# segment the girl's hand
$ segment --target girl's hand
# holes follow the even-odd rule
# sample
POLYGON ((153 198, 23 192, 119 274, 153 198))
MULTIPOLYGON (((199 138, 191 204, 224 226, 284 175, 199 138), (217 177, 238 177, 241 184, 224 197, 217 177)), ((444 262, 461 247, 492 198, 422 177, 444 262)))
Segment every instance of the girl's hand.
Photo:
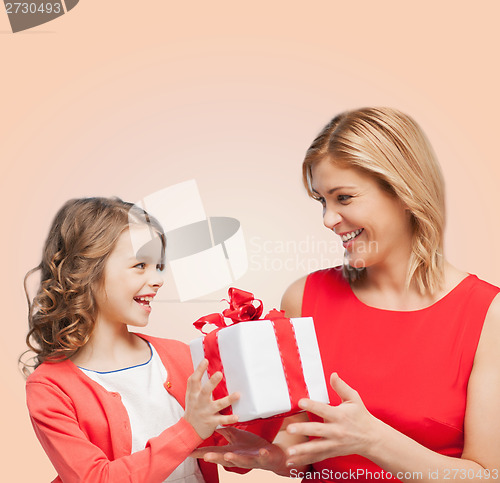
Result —
POLYGON ((330 406, 326 404, 306 399, 299 401, 300 407, 324 419, 324 423, 316 422, 311 422, 290 424, 286 429, 290 434, 301 435, 318 438, 302 444, 291 446, 287 451, 288 455, 287 464, 293 467, 309 464, 333 457, 354 454, 365 455, 369 447, 377 442, 377 419, 368 412, 358 393, 343 381, 337 374, 333 373, 330 380, 331 386, 340 397, 343 402, 337 406, 330 406))
POLYGON ((207 462, 215 463, 227 467, 231 467, 248 468, 253 469, 258 468, 278 472, 286 470, 286 457, 284 452, 279 446, 270 443, 259 436, 249 432, 230 427, 217 430, 230 444, 223 446, 209 446, 196 449, 190 456, 198 458, 202 458, 207 462))
POLYGON ((239 397, 238 393, 234 393, 225 397, 214 401, 212 398, 212 392, 222 379, 222 374, 218 371, 203 386, 201 382, 202 377, 208 366, 208 362, 205 358, 198 366, 193 373, 188 379, 185 403, 186 407, 184 417, 193 427, 197 433, 202 439, 206 439, 211 436, 217 426, 237 423, 237 415, 222 415, 218 412, 234 403, 239 397))

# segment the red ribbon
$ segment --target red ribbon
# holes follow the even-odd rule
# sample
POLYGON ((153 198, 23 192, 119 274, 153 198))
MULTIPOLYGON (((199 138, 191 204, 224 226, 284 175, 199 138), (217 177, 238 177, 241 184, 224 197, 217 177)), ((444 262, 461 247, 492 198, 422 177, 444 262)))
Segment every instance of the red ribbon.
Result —
POLYGON ((204 334, 208 334, 204 330, 206 325, 215 325, 219 329, 228 326, 225 321, 224 317, 230 318, 234 324, 240 322, 258 319, 262 313, 263 309, 262 301, 254 298, 254 294, 235 288, 231 287, 228 292, 229 300, 225 300, 229 303, 230 307, 222 312, 222 314, 217 313, 206 315, 195 321, 193 325, 204 334))
MULTIPOLYGON (((235 288, 230 288, 228 294, 230 307, 219 314, 210 314, 199 319, 192 325, 205 334, 204 328, 208 324, 216 325, 216 329, 207 334, 203 340, 204 353, 209 362, 207 370, 209 377, 219 371, 223 373, 223 379, 213 391, 213 398, 217 399, 227 396, 228 392, 217 339, 219 330, 228 326, 223 317, 231 318, 233 324, 260 318, 263 310, 262 301, 254 298, 254 294, 235 288)), ((284 312, 273 309, 264 318, 272 322, 281 358, 291 403, 291 413, 297 411, 299 399, 309 397, 307 386, 304 378, 303 369, 293 326, 288 318, 284 317, 284 312)), ((231 406, 220 412, 226 414, 232 414, 231 406)))
POLYGON ((298 401, 302 398, 309 398, 309 395, 303 372, 303 368, 295 333, 293 325, 290 320, 284 316, 284 311, 278 311, 274 309, 264 317, 272 322, 278 346, 290 398, 291 407, 291 411, 296 411, 298 408, 298 401))

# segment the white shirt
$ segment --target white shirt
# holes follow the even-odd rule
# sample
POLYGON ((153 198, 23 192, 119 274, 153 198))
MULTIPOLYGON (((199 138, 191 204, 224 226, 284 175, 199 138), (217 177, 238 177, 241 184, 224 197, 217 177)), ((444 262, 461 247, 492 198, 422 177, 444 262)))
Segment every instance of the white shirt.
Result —
MULTIPOLYGON (((126 409, 130 420, 132 436, 132 453, 144 449, 148 440, 159 435, 162 431, 178 422, 185 412, 176 399, 165 390, 164 383, 167 379, 167 371, 153 346, 148 343, 151 350, 151 357, 146 363, 110 372, 99 372, 80 368, 86 375, 109 391, 119 393, 126 409)), ((186 483, 204 483, 204 479, 195 458, 188 458, 177 467, 164 482, 171 482, 182 481, 186 483)))

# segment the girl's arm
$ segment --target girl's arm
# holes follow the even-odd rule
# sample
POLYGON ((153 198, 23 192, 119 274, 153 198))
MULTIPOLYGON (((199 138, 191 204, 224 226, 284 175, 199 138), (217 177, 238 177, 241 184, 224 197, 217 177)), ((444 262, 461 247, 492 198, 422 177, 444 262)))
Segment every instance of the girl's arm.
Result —
POLYGON ((451 480, 500 480, 500 474, 500 365, 500 294, 492 302, 486 317, 469 381, 465 421, 464 450, 461 458, 448 457, 437 453, 425 447, 372 416, 366 409, 358 393, 334 374, 330 382, 343 401, 339 406, 334 407, 308 400, 302 400, 301 406, 323 418, 326 423, 303 423, 289 425, 287 432, 304 436, 319 436, 315 440, 288 448, 288 463, 302 465, 341 455, 358 454, 369 459, 401 480, 428 482, 451 480))
MULTIPOLYGON (((186 414, 179 422, 163 431, 160 435, 149 440, 144 450, 111 461, 99 447, 92 443, 80 427, 71 399, 55 386, 44 383, 27 381, 27 399, 32 423, 38 438, 62 480, 66 483, 80 482, 93 483, 113 483, 121 481, 133 481, 139 483, 162 483, 191 453, 206 437, 210 436, 217 425, 235 423, 235 416, 222 416, 218 412, 236 400, 237 396, 231 395, 216 401, 211 400, 211 393, 221 378, 215 375, 202 387, 201 380, 206 364, 201 363, 188 381, 188 390, 186 396, 186 414)), ((110 431, 105 427, 95 429, 106 434, 110 431)))

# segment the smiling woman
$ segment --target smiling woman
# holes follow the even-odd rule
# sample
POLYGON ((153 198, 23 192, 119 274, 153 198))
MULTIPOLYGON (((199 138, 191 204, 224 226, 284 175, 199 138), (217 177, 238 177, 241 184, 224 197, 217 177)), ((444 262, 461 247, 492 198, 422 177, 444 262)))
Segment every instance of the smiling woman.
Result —
POLYGON ((322 203, 324 225, 342 239, 345 250, 344 265, 314 272, 291 285, 284 295, 282 305, 288 317, 313 316, 325 375, 330 376, 330 405, 304 399, 298 405, 308 412, 285 422, 274 445, 265 444, 256 452, 259 441, 232 430, 230 447, 211 449, 205 460, 225 464, 269 469, 277 473, 319 481, 393 479, 431 481, 455 478, 468 479, 500 478, 500 352, 500 289, 448 264, 443 253, 444 211, 444 187, 438 163, 422 130, 409 116, 390 108, 366 108, 343 113, 328 123, 309 148, 303 166, 303 180, 310 195, 322 203))
POLYGON ((325 226, 341 237, 345 252, 347 272, 361 278, 366 266, 373 265, 378 259, 394 265, 406 262, 410 256, 412 241, 411 214, 397 197, 382 189, 377 181, 363 171, 340 167, 326 159, 315 164, 311 171, 312 181, 311 188, 314 198, 319 200, 323 207, 323 221, 325 226))
MULTIPOLYGON (((430 143, 418 124, 411 117, 392 109, 362 109, 341 114, 332 119, 313 142, 307 151, 303 165, 303 179, 310 196, 317 199, 313 184, 313 171, 320 169, 327 170, 334 167, 346 176, 346 169, 354 176, 364 177, 365 184, 371 182, 373 193, 374 183, 385 194, 406 211, 409 220, 400 220, 405 226, 409 221, 411 228, 405 227, 412 238, 411 243, 412 250, 409 258, 407 284, 413 279, 421 293, 435 290, 441 286, 443 278, 443 240, 445 219, 444 184, 440 168, 430 143)), ((344 274, 354 281, 365 273, 365 267, 353 267, 348 262, 344 266, 344 274)), ((317 173, 315 182, 323 182, 323 173, 317 173)), ((377 211, 376 218, 384 216, 384 211, 377 211)), ((330 175, 330 181, 336 180, 335 176, 330 175)), ((338 177, 338 183, 344 178, 338 177)))

